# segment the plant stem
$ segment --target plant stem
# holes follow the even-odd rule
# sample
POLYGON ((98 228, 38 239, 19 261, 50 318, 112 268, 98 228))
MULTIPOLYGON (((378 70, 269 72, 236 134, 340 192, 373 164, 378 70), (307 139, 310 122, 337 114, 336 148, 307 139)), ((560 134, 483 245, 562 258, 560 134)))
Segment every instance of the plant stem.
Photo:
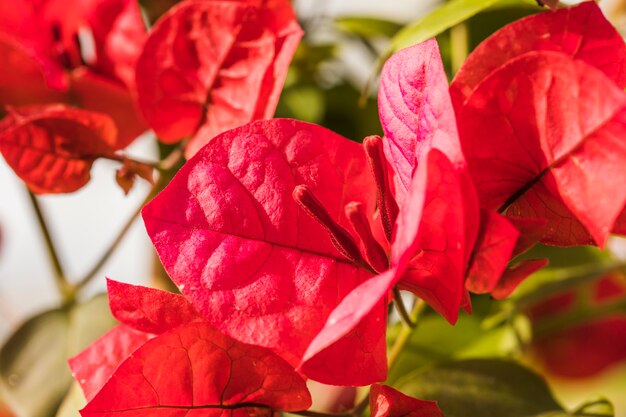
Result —
POLYGON ((400 354, 410 338, 412 332, 416 329, 419 317, 427 305, 422 299, 417 299, 409 317, 410 321, 416 325, 413 327, 409 327, 408 325, 404 324, 390 351, 388 359, 388 365, 389 369, 392 369, 400 354))
POLYGON ((450 28, 450 32, 451 52, 450 56, 451 62, 451 69, 453 74, 456 74, 465 61, 469 53, 468 44, 468 30, 466 22, 462 22, 450 28))
POLYGON ((410 316, 405 307, 400 291, 396 285, 393 289, 394 299, 394 305, 403 323, 407 326, 411 328, 415 328, 415 323, 412 321, 410 316))
POLYGON ((41 207, 35 195, 29 190, 28 195, 32 206, 35 213, 38 224, 43 237, 51 264, 55 283, 64 302, 68 303, 73 301, 74 297, 74 291, 71 285, 67 280, 55 246, 51 236, 50 231, 41 207))
POLYGON ((76 289, 81 289, 91 282, 98 272, 113 254, 139 216, 143 208, 165 185, 164 177, 162 174, 152 187, 149 192, 139 205, 129 217, 113 241, 95 264, 75 285, 76 289))
POLYGON ((75 285, 75 289, 81 289, 91 282, 101 268, 109 259, 115 251, 126 235, 146 204, 160 192, 171 179, 177 170, 179 163, 183 160, 186 141, 183 141, 171 152, 162 160, 153 166, 159 171, 159 178, 153 185, 149 192, 141 203, 128 219, 114 240, 96 263, 75 285))

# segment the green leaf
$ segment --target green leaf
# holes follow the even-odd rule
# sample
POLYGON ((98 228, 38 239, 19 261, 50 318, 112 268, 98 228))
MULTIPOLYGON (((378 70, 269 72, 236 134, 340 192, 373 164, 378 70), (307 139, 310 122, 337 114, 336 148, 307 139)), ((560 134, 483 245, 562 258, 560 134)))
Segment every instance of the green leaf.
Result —
MULTIPOLYGON (((471 316, 461 315, 455 326, 451 326, 445 319, 438 315, 427 316, 420 319, 417 329, 413 332, 406 346, 398 357, 396 363, 389 372, 387 383, 392 384, 400 379, 410 371, 419 370, 450 360, 504 356, 510 354, 518 349, 518 342, 513 328, 507 325, 503 325, 488 330, 483 327, 481 317, 477 314, 471 316)), ((395 326, 387 334, 391 345, 395 339, 399 326, 395 326)))
POLYGON ((536 258, 548 258, 549 266, 537 272, 520 284, 508 301, 522 307, 574 288, 583 284, 595 281, 610 272, 614 272, 623 269, 624 263, 613 259, 612 255, 607 251, 603 251, 594 247, 586 246, 563 248, 538 245, 523 255, 519 259, 536 258))
POLYGON ((320 89, 310 85, 298 85, 283 91, 281 99, 284 107, 280 111, 285 112, 292 118, 313 123, 319 123, 325 112, 325 103, 323 94, 320 89))
POLYGON ((442 365, 424 372, 413 372, 396 385, 403 393, 423 399, 436 400, 443 413, 447 417, 528 417, 544 415, 562 415, 563 410, 553 397, 547 385, 541 377, 513 361, 489 359, 477 359, 442 365))
POLYGON ((424 41, 433 37, 458 24, 483 11, 494 7, 518 5, 530 5, 530 0, 451 0, 414 22, 406 26, 397 33, 393 38, 385 56, 386 57, 399 50, 424 41))
POLYGON ((395 35, 392 39, 388 51, 389 55, 399 50, 424 41, 431 38, 456 25, 497 3, 500 0, 453 0, 446 3, 414 22, 406 26, 395 35))
POLYGON ((395 35, 402 27, 400 24, 390 21, 382 19, 367 17, 342 17, 336 19, 335 22, 339 29, 352 34, 366 38, 381 37, 389 38, 395 35))
POLYGON ((79 410, 85 407, 87 403, 79 384, 74 380, 66 396, 63 400, 61 404, 55 417, 80 417, 79 410))
POLYGON ((28 320, 14 333, 0 350, 0 391, 9 406, 20 416, 35 417, 47 417, 54 416, 71 383, 72 379, 66 360, 86 347, 89 343, 104 333, 114 325, 114 319, 109 315, 107 297, 103 295, 94 298, 88 302, 68 308, 51 310, 38 315, 28 320))

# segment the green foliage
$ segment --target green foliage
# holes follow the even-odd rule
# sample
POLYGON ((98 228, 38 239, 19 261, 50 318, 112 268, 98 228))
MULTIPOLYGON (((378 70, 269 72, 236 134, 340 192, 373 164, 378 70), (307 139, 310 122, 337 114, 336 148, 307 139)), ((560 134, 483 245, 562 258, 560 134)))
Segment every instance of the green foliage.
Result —
POLYGON ((391 40, 391 44, 386 52, 385 56, 389 56, 394 52, 409 46, 421 42, 438 35, 448 29, 493 6, 509 6, 513 4, 531 5, 532 2, 521 0, 514 1, 510 0, 452 0, 437 8, 428 14, 406 26, 395 35, 391 40))
POLYGON ((543 379, 531 371, 512 361, 491 359, 476 359, 445 364, 421 373, 417 372, 408 375, 397 385, 401 391, 418 398, 436 400, 446 417, 523 417, 555 415, 569 415, 567 414, 546 414, 563 412, 561 406, 557 403, 543 379))
POLYGON ((72 379, 66 360, 79 352, 114 325, 114 321, 108 311, 108 301, 106 295, 100 295, 85 303, 71 307, 47 311, 28 320, 10 337, 0 351, 0 391, 7 404, 19 415, 31 417, 43 417, 54 416, 71 383, 72 379))

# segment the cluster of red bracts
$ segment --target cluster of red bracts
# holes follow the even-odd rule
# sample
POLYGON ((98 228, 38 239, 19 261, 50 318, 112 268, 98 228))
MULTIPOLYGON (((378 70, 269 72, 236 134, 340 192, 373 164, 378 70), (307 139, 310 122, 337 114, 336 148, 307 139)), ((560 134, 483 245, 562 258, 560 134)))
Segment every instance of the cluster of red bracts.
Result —
POLYGON ((162 142, 171 143, 187 139, 186 156, 190 156, 215 134, 253 120, 271 117, 274 112, 290 61, 302 34, 288 0, 205 1, 191 0, 181 2, 171 9, 148 31, 136 0, 48 0, 40 2, 2 0, 0 4, 0 53, 3 63, 0 73, 0 103, 9 114, 0 123, 0 151, 7 162, 32 191, 39 193, 62 193, 76 191, 89 181, 92 163, 99 158, 114 159, 124 164, 116 179, 127 192, 134 175, 145 177, 146 168, 128 161, 121 150, 151 127, 162 142))
MULTIPOLYGON (((188 154, 194 154, 165 190, 143 209, 144 222, 163 264, 183 296, 109 282, 112 313, 123 323, 71 361, 72 368, 89 401, 82 415, 208 415, 262 413, 273 410, 295 411, 311 406, 304 378, 337 385, 368 385, 386 380, 387 368, 385 333, 390 293, 395 287, 413 292, 454 324, 461 308, 471 311, 470 291, 504 298, 527 276, 545 264, 544 260, 513 261, 536 242, 567 246, 589 244, 603 245, 611 231, 626 232, 622 214, 626 201, 626 93, 626 45, 593 2, 528 17, 499 30, 475 50, 449 86, 434 39, 396 53, 384 65, 379 92, 379 111, 385 137, 367 137, 363 147, 319 126, 285 119, 261 120, 216 135, 220 130, 272 115, 287 62, 301 33, 282 2, 258 2, 188 1, 173 9, 153 28, 138 59, 135 91, 144 117, 165 142, 192 136, 188 154), (243 21, 268 24, 262 29, 240 29, 243 21), (206 44, 218 37, 225 50, 206 44)), ((28 124, 30 138, 41 130, 63 136, 58 119, 110 132, 100 123, 57 110, 54 118, 42 118, 40 109, 12 110, 0 137, 0 150, 17 148, 30 151, 23 129, 28 124)), ((411 399, 385 386, 373 385, 371 402, 373 416, 404 415, 404 410, 424 408, 424 416, 441 414, 432 403, 411 399)), ((71 75, 80 64, 69 46, 59 54, 71 75)), ((63 142, 65 149, 83 153, 83 144, 63 142)), ((34 180, 24 178, 33 189, 51 191, 34 180)))

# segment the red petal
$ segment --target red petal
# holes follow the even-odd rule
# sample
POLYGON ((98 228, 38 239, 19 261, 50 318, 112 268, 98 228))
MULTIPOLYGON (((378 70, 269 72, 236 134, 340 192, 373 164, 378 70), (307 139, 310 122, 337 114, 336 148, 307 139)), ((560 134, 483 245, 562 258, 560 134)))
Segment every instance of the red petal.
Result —
POLYGON ((90 67, 93 72, 123 82, 130 90, 134 89, 135 67, 147 37, 147 33, 138 2, 131 0, 87 0, 84 4, 84 17, 86 25, 91 31, 93 38, 95 50, 95 62, 90 67))
POLYGON ((506 299, 517 287, 525 279, 532 274, 548 264, 548 259, 531 259, 522 261, 518 264, 506 270, 502 276, 496 288, 491 293, 492 297, 498 300, 506 299))
POLYGON ((275 2, 269 8, 243 2, 187 1, 173 8, 154 26, 137 66, 137 84, 140 105, 148 121, 162 141, 171 142, 195 135, 187 154, 193 155, 201 146, 218 133, 256 119, 272 117, 288 66, 302 33, 295 20, 288 1, 275 2))
MULTIPOLYGON (((465 214, 473 209, 468 206, 459 172, 453 166, 446 156, 437 150, 430 150, 425 164, 418 166, 405 202, 397 221, 391 256, 392 265, 402 265, 404 259, 410 259, 410 263, 398 286, 402 288, 414 292, 452 323, 456 321, 463 297, 466 266, 467 262, 466 249, 468 242, 467 218, 465 214)), ((470 240, 473 245, 474 234, 470 240)))
POLYGON ((0 33, 0 61, 4 65, 0 65, 0 106, 8 105, 19 106, 43 103, 64 101, 66 97, 64 92, 58 88, 67 87, 68 80, 66 74, 53 63, 49 64, 55 69, 45 72, 47 62, 44 62, 21 45, 13 38, 0 33), (45 74, 56 78, 55 84, 43 76, 45 74))
POLYGON ((370 408, 372 417, 445 417, 438 407, 435 401, 429 401, 417 399, 406 395, 388 386, 375 384, 370 388, 370 408))
POLYGON ((626 201, 626 188, 620 186, 626 181, 626 150, 621 139, 626 129, 626 95, 599 71, 579 61, 575 61, 563 54, 538 52, 527 54, 510 62, 489 76, 475 91, 462 110, 459 119, 463 149, 482 204, 488 208, 501 210, 509 206, 507 213, 514 217, 545 218, 549 223, 543 241, 563 245, 581 244, 589 242, 576 224, 583 224, 598 245, 603 245, 626 201))
POLYGON ((0 150, 7 162, 32 191, 40 193, 59 193, 76 191, 90 180, 89 172, 94 160, 99 157, 109 157, 113 155, 117 132, 115 126, 110 118, 103 114, 57 105, 11 109, 0 130, 0 150))
POLYGON ((324 383, 336 385, 365 385, 385 380, 387 375, 386 348, 385 337, 387 318, 388 294, 399 278, 398 272, 394 268, 372 278, 360 285, 344 298, 329 316, 324 327, 310 344, 303 358, 299 369, 308 377, 324 383))
POLYGON ((113 120, 118 128, 119 133, 115 145, 115 149, 122 149, 128 145, 141 134, 149 129, 136 106, 134 98, 121 84, 88 71, 81 69, 72 72, 70 94, 82 107, 109 115, 113 120))
POLYGON ((544 219, 523 218, 515 217, 507 217, 507 220, 513 224, 520 233, 513 251, 512 258, 527 251, 540 241, 543 237, 546 231, 546 227, 548 222, 544 219))
POLYGON ((380 118, 385 134, 385 154, 395 173, 396 194, 400 203, 404 200, 404 195, 410 186, 412 175, 419 161, 424 159, 429 149, 436 148, 442 151, 456 164, 462 164, 463 159, 459 142, 455 118, 448 91, 448 83, 436 40, 432 39, 422 43, 400 51, 392 56, 386 63, 382 71, 378 101, 380 118))
POLYGON ((138 330, 149 333, 159 334, 176 327, 199 319, 198 315, 191 305, 183 296, 160 290, 141 286, 130 285, 108 279, 107 286, 111 311, 114 317, 121 322, 138 330))
POLYGON ((549 371, 561 377, 572 378, 589 378, 608 368, 626 360, 626 316, 615 316, 583 324, 563 330, 546 338, 536 341, 534 351, 549 371))
POLYGON ((588 1, 574 7, 533 15, 505 26, 479 45, 467 59, 450 86, 450 92, 455 108, 458 110, 470 96, 479 83, 500 66, 521 55, 533 51, 551 51, 560 52, 600 69, 621 88, 626 87, 626 45, 617 31, 604 17, 596 2, 588 1))
POLYGON ((121 363, 139 347, 153 336, 150 334, 138 331, 124 325, 120 325, 112 329, 82 352, 69 360, 70 367, 75 378, 81 386, 87 400, 90 401, 99 391, 121 363))
POLYGON ((216 137, 182 168, 166 189, 142 211, 147 230, 168 273, 201 315, 212 324, 231 336, 246 342, 273 348, 297 362, 332 310, 353 288, 369 277, 371 273, 350 263, 334 247, 326 231, 295 203, 291 194, 297 185, 305 184, 338 223, 346 229, 350 228, 343 209, 350 200, 363 203, 367 213, 374 209, 375 187, 368 171, 364 153, 359 145, 318 126, 290 120, 276 119, 257 122, 230 131, 216 137))
POLYGON ((100 391, 81 412, 82 416, 183 416, 192 413, 209 416, 221 416, 227 409, 232 416, 242 417, 262 405, 278 410, 291 411, 306 409, 311 405, 311 399, 303 379, 283 360, 267 349, 240 343, 218 332, 205 323, 190 323, 156 337, 147 342, 121 364, 100 391))
POLYGON ((495 288, 510 259, 520 233, 505 217, 487 209, 481 209, 481 224, 474 250, 474 255, 470 264, 465 286, 471 292, 480 294, 489 293, 495 288))

